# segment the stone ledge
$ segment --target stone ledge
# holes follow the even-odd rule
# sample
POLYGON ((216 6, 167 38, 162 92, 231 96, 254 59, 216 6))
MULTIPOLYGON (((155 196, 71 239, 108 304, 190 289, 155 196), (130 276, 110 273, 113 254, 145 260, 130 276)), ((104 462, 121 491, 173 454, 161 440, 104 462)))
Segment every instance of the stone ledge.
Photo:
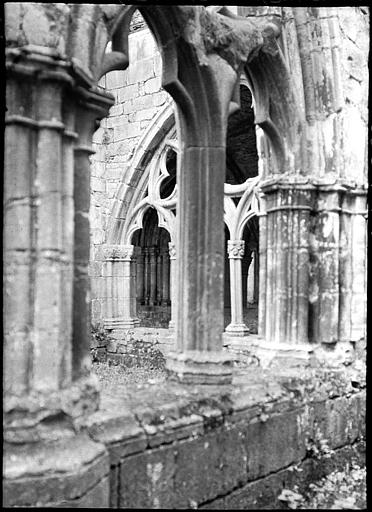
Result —
POLYGON ((232 510, 236 509, 251 510, 264 509, 268 508, 278 510, 287 508, 277 499, 283 488, 293 489, 297 484, 299 493, 303 493, 308 487, 309 482, 313 482, 315 476, 317 481, 333 471, 345 470, 345 465, 353 457, 360 466, 365 466, 365 455, 359 443, 352 446, 345 446, 337 450, 334 454, 332 458, 323 458, 319 460, 311 459, 306 459, 297 465, 293 465, 278 472, 273 474, 249 483, 236 489, 224 496, 220 496, 208 503, 200 504, 198 508, 203 509, 232 510))
POLYGON ((208 351, 202 352, 194 350, 182 352, 168 352, 166 366, 169 371, 172 378, 173 379, 186 384, 211 385, 215 384, 224 385, 232 383, 233 365, 233 357, 226 351, 208 351))
POLYGON ((235 372, 233 385, 188 385, 167 381, 143 385, 118 385, 115 395, 102 391, 101 409, 79 423, 82 434, 61 441, 30 445, 13 446, 7 450, 5 490, 5 505, 10 506, 105 506, 109 503, 125 507, 190 507, 192 502, 209 509, 211 504, 225 505, 221 500, 252 487, 253 496, 260 497, 261 481, 270 482, 278 474, 313 457, 312 446, 320 448, 319 439, 327 439, 331 451, 353 444, 364 433, 365 397, 363 372, 356 369, 332 370, 318 369, 264 370, 254 367, 235 372))
MULTIPOLYGON (((328 412, 332 415, 332 411, 337 405, 337 398, 343 399, 352 397, 350 404, 351 409, 360 407, 360 389, 352 386, 349 379, 358 379, 352 371, 305 370, 277 371, 264 371, 258 368, 251 368, 234 374, 234 385, 185 385, 175 382, 162 382, 143 386, 133 385, 119 385, 115 397, 102 391, 101 400, 101 410, 91 416, 85 425, 94 440, 105 443, 113 458, 111 464, 117 464, 122 457, 164 444, 175 443, 177 440, 202 436, 212 430, 223 425, 227 428, 243 422, 258 422, 265 423, 270 416, 288 414, 295 411, 301 419, 310 405, 316 412, 304 418, 313 424, 315 420, 322 422, 321 416, 326 413, 318 404, 329 400, 328 412)), ((356 429, 355 425, 349 425, 350 432, 356 429)), ((363 375, 361 371, 360 381, 363 388, 363 375)))
POLYGON ((4 468, 4 506, 45 506, 51 503, 59 503, 80 498, 102 480, 109 472, 109 458, 104 445, 93 442, 85 433, 77 436, 54 442, 14 445, 5 445, 4 468))
POLYGON ((4 413, 5 441, 11 443, 23 443, 55 440, 59 435, 63 440, 66 436, 74 435, 74 422, 78 423, 82 417, 87 416, 97 410, 99 401, 98 380, 94 373, 73 382, 70 386, 59 391, 51 392, 35 392, 21 397, 4 395, 4 413))
POLYGON ((115 408, 115 410, 107 411, 99 411, 90 417, 85 426, 90 436, 96 441, 106 445, 110 454, 110 465, 118 464, 122 458, 131 454, 143 451, 147 446, 147 441, 145 432, 133 415, 128 412, 123 413, 115 408))

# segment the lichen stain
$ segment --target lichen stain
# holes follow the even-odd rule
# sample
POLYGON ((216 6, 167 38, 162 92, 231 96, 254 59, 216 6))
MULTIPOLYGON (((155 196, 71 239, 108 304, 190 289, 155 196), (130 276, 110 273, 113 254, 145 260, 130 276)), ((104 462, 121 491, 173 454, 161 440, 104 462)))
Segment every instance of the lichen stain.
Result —
POLYGON ((323 237, 328 239, 332 234, 332 240, 327 240, 333 243, 335 240, 334 241, 333 227, 334 229, 333 223, 333 219, 329 216, 327 216, 323 218, 323 237))
POLYGON ((152 500, 154 508, 159 508, 160 504, 159 499, 156 494, 157 485, 161 477, 162 472, 163 468, 163 464, 161 462, 153 463, 147 463, 146 470, 147 476, 151 483, 151 488, 148 488, 148 495, 152 500))
POLYGON ((318 301, 319 299, 319 288, 317 283, 313 283, 313 284, 314 285, 310 286, 309 293, 309 302, 312 304, 318 301))

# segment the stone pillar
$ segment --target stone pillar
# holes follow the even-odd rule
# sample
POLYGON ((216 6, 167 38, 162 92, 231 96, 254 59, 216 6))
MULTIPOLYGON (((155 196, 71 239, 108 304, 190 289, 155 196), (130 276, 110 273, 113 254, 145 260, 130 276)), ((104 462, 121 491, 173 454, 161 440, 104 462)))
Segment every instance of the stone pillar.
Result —
POLYGON ((136 260, 136 273, 137 295, 137 300, 138 304, 142 304, 144 301, 144 255, 140 247, 138 247, 138 250, 136 260))
POLYGON ((146 247, 143 249, 144 255, 144 304, 147 305, 149 304, 150 296, 150 256, 149 249, 150 248, 146 247))
POLYGON ((155 247, 150 247, 149 252, 150 287, 149 305, 154 306, 156 303, 157 292, 156 294, 157 286, 157 256, 155 247))
POLYGON ((254 288, 253 299, 254 303, 258 303, 259 291, 259 265, 257 251, 256 249, 253 253, 254 263, 254 269, 253 267, 254 275, 254 288))
MULTIPOLYGON (((8 70, 5 169, 4 279, 5 336, 4 357, 5 361, 4 398, 5 428, 16 440, 19 431, 20 440, 32 435, 33 428, 38 429, 38 422, 49 414, 55 415, 59 407, 70 407, 63 392, 76 384, 81 396, 85 396, 87 413, 97 407, 97 392, 88 374, 90 345, 88 335, 90 327, 85 303, 82 307, 82 349, 74 341, 72 318, 76 297, 73 291, 74 268, 81 262, 81 272, 85 275, 89 238, 79 238, 80 224, 76 217, 89 209, 89 171, 85 164, 91 152, 89 134, 95 129, 95 119, 106 114, 113 100, 93 89, 82 77, 81 84, 72 95, 71 88, 80 71, 78 66, 73 70, 63 61, 56 59, 53 50, 33 48, 25 51, 13 48, 7 50, 7 66, 8 70), (13 425, 14 396, 22 397, 25 430, 20 416, 13 425), (45 399, 54 401, 53 412, 45 404, 45 399), (88 189, 78 192, 79 183, 88 189), (78 225, 74 231, 74 219, 78 225), (8 396, 10 406, 8 418, 8 396)), ((82 414, 74 409, 71 396, 71 414, 82 414)), ((87 288, 82 287, 82 292, 88 300, 87 288)), ((35 440, 40 436, 35 430, 35 440)))
POLYGON ((366 259, 366 191, 342 182, 337 185, 318 185, 318 196, 316 205, 311 250, 312 261, 311 272, 310 316, 310 340, 320 345, 316 355, 331 365, 348 352, 353 355, 353 343, 365 338, 366 320, 366 281, 365 277, 366 259))
POLYGON ((162 283, 163 287, 162 296, 162 305, 169 305, 170 303, 170 264, 169 253, 165 251, 162 255, 163 272, 162 273, 163 277, 163 281, 162 283))
POLYGON ((337 342, 338 338, 339 306, 339 278, 340 224, 340 190, 334 187, 319 186, 317 192, 317 198, 314 210, 311 233, 311 278, 310 301, 310 324, 309 334, 312 342, 324 344, 332 344, 337 342))
POLYGON ((248 277, 250 261, 248 258, 243 258, 242 261, 242 287, 243 307, 243 311, 247 306, 248 286, 248 277))
POLYGON ((181 381, 205 383, 229 383, 232 378, 232 355, 222 350, 223 312, 223 278, 224 264, 223 247, 224 243, 223 230, 223 191, 225 171, 225 146, 221 147, 188 147, 183 150, 181 159, 183 171, 178 173, 177 182, 179 189, 179 202, 177 210, 177 233, 179 261, 177 267, 177 306, 176 337, 176 352, 168 353, 167 366, 181 381))
POLYGON ((244 247, 245 243, 244 240, 228 240, 228 251, 230 267, 230 285, 231 307, 231 323, 226 328, 226 333, 232 336, 246 336, 249 332, 248 327, 244 324, 243 317, 242 277, 241 264, 244 253, 244 247))
POLYGON ((247 290, 247 300, 248 304, 252 305, 255 301, 255 260, 256 260, 254 251, 252 252, 250 264, 248 269, 247 290))
POLYGON ((107 300, 111 302, 111 306, 108 310, 112 312, 112 316, 104 319, 104 324, 106 328, 116 330, 132 328, 139 324, 139 320, 136 315, 137 314, 136 305, 136 276, 135 267, 136 263, 135 256, 135 247, 132 245, 110 245, 105 247, 104 253, 107 271, 106 270, 107 289, 111 291, 111 296, 107 300))
POLYGON ((74 378, 89 374, 91 364, 90 345, 91 338, 90 325, 91 319, 90 280, 88 272, 89 267, 90 239, 89 211, 90 207, 90 162, 89 158, 94 152, 91 147, 92 138, 95 130, 94 115, 80 107, 77 112, 77 126, 79 134, 79 138, 74 151, 74 227, 74 270, 73 293, 73 370, 74 378))
POLYGON ((21 75, 20 81, 11 72, 19 67, 11 61, 7 90, 7 110, 5 138, 4 195, 5 204, 4 219, 4 359, 5 415, 7 415, 7 397, 12 395, 25 396, 33 389, 41 393, 46 390, 57 392, 61 387, 71 384, 71 320, 68 314, 72 309, 72 240, 68 240, 70 234, 64 221, 63 196, 68 197, 73 212, 72 196, 73 170, 71 141, 63 138, 65 127, 62 111, 64 81, 56 79, 44 80, 37 87, 21 75), (25 100, 30 93, 34 94, 33 105, 25 100), (63 337, 62 324, 66 322, 66 338, 63 337), (64 251, 63 240, 67 240, 67 252, 64 251), (63 153, 67 156, 65 167, 62 159, 63 153), (64 276, 68 287, 64 288, 64 276), (65 302, 62 296, 66 289, 65 302))
POLYGON ((86 266, 89 247, 89 224, 79 222, 89 214, 89 168, 86 164, 91 150, 89 137, 95 129, 96 119, 105 116, 113 102, 112 97, 94 87, 93 80, 81 64, 62 57, 60 52, 29 40, 39 30, 38 20, 43 19, 43 34, 48 30, 48 20, 59 19, 61 26, 68 26, 70 8, 66 5, 49 4, 47 17, 42 4, 30 4, 20 11, 17 5, 7 4, 7 40, 9 47, 6 52, 7 84, 4 177, 4 349, 4 507, 55 507, 86 503, 86 496, 99 485, 101 506, 108 506, 108 482, 92 476, 106 474, 108 470, 106 447, 92 441, 78 426, 99 407, 97 380, 89 374, 89 317, 86 303, 82 304, 76 294, 73 281, 82 278, 81 299, 90 300, 86 266), (23 48, 18 48, 12 38, 18 31, 25 13, 34 21, 22 30, 23 48), (81 335, 79 347, 75 338, 77 325, 72 312, 79 307, 81 335))
POLYGON ((265 327, 266 317, 266 293, 267 271, 267 225, 266 202, 264 197, 260 197, 261 208, 261 212, 258 216, 259 222, 259 290, 258 313, 258 334, 260 338, 265 339, 266 331, 265 327))
MULTIPOLYGON (((177 268, 178 301, 176 331, 176 350, 168 355, 167 365, 172 375, 185 382, 222 384, 231 382, 233 363, 231 354, 223 350, 222 335, 224 322, 223 311, 224 241, 224 192, 226 149, 226 136, 228 116, 238 108, 239 80, 242 67, 258 48, 262 48, 264 26, 262 22, 239 20, 239 30, 235 30, 235 20, 220 21, 219 17, 201 9, 190 10, 174 23, 183 36, 164 40, 165 54, 172 57, 166 62, 163 83, 165 88, 173 97, 177 105, 176 116, 180 142, 177 169, 178 202, 176 235, 179 258, 177 268), (190 14, 191 27, 203 27, 199 34, 197 29, 184 30, 185 22, 190 14), (207 46, 206 26, 214 35, 214 42, 207 46), (229 52, 218 51, 225 45, 227 33, 229 40, 229 52)), ((271 38, 275 37, 277 30, 271 30, 271 38)), ((176 11, 169 10, 169 17, 176 11)))
MULTIPOLYGON (((353 207, 351 211, 353 236, 352 247, 352 257, 353 267, 352 271, 353 277, 353 281, 351 289, 351 326, 350 341, 355 342, 366 338, 366 326, 367 320, 366 316, 367 296, 367 242, 368 238, 367 233, 367 191, 364 189, 357 189, 350 192, 353 197, 353 207)), ((344 209, 345 214, 348 214, 346 207, 344 209)), ((340 280, 344 277, 340 275, 340 280)))
POLYGON ((312 185, 295 181, 291 183, 278 180, 277 181, 261 185, 261 189, 265 192, 266 216, 261 216, 260 233, 260 258, 266 247, 266 259, 261 257, 260 266, 261 278, 260 287, 260 335, 264 334, 265 340, 260 343, 260 355, 262 364, 268 363, 273 359, 286 359, 287 364, 302 362, 310 364, 314 356, 308 337, 309 283, 309 260, 310 218, 314 189, 312 185), (264 311, 265 319, 261 318, 264 311), (266 224, 266 229, 262 224, 266 224))
POLYGON ((177 315, 177 301, 178 297, 177 290, 178 285, 177 280, 177 254, 176 247, 174 242, 169 242, 169 250, 170 272, 170 284, 171 306, 171 319, 169 323, 168 327, 172 332, 175 328, 177 315))
POLYGON ((163 259, 161 254, 159 253, 157 257, 157 269, 156 267, 157 275, 157 280, 156 297, 156 301, 158 305, 161 305, 162 301, 163 283, 163 272, 162 261, 163 259))

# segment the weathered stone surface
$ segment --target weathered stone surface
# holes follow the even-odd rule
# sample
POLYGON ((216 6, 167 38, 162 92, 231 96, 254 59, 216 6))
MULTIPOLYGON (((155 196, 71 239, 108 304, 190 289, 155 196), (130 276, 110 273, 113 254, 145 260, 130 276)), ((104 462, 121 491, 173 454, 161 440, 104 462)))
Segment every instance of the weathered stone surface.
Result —
POLYGON ((173 508, 176 503, 173 490, 173 480, 176 467, 176 450, 172 447, 163 447, 135 456, 128 457, 120 466, 120 485, 119 508, 173 508))
MULTIPOLYGON (((116 409, 130 406, 135 412, 132 428, 137 429, 139 424, 147 436, 141 447, 137 444, 137 453, 123 450, 119 456, 114 451, 125 444, 125 439, 115 444, 109 436, 105 438, 115 463, 122 462, 112 475, 112 486, 120 470, 120 506, 133 507, 191 508, 197 506, 208 508, 234 508, 275 506, 277 497, 281 493, 283 478, 287 485, 304 485, 332 471, 340 462, 338 453, 352 454, 363 463, 363 457, 350 447, 364 435, 364 420, 361 406, 364 401, 364 393, 350 385, 351 379, 356 382, 359 378, 351 372, 282 371, 280 377, 273 371, 246 371, 245 382, 241 374, 239 386, 207 386, 192 387, 175 384, 170 388, 168 383, 157 384, 156 400, 150 389, 118 389, 119 397, 104 397, 103 402, 108 412, 111 407, 116 409), (331 451, 325 453, 323 440, 331 451), (324 454, 330 458, 322 459, 324 454)), ((114 431, 107 411, 107 419, 97 413, 95 421, 101 432, 116 432, 134 442, 123 418, 116 417, 114 431)))
POLYGON ((91 437, 98 442, 103 443, 107 446, 110 454, 110 463, 114 465, 120 463, 123 457, 133 453, 140 452, 146 448, 147 444, 146 436, 143 428, 138 422, 133 415, 128 414, 124 416, 117 412, 113 411, 100 411, 90 417, 86 426, 91 437))
POLYGON ((245 435, 245 444, 248 458, 247 463, 248 479, 253 480, 284 467, 301 460, 306 453, 304 432, 299 429, 298 425, 300 418, 301 410, 293 412, 288 412, 278 415, 263 412, 260 417, 248 426, 245 435), (254 438, 255 442, 251 443, 254 438), (265 447, 264 451, 261 447, 265 447))
POLYGON ((79 498, 107 475, 109 470, 109 462, 107 452, 102 444, 94 443, 87 436, 81 435, 79 436, 71 436, 67 439, 48 443, 38 443, 34 445, 21 445, 5 446, 4 475, 4 506, 44 506, 50 503, 79 498))
POLYGON ((363 467, 365 458, 362 450, 360 451, 355 447, 348 446, 336 451, 332 458, 321 458, 320 460, 308 459, 298 464, 293 465, 274 474, 247 484, 238 489, 234 490, 224 497, 213 500, 206 504, 201 504, 198 508, 205 509, 229 510, 236 509, 250 510, 271 509, 281 509, 285 506, 277 499, 283 488, 292 489, 297 485, 299 493, 303 492, 308 489, 309 482, 315 481, 334 471, 343 471, 346 463, 352 458, 363 467))
MULTIPOLYGON (((251 478, 269 478, 272 494, 262 491, 264 507, 275 502, 274 490, 282 484, 270 471, 281 471, 299 457, 314 458, 327 439, 329 446, 340 450, 364 435, 364 380, 343 369, 339 372, 320 371, 286 374, 280 368, 232 377, 230 356, 222 351, 223 305, 223 200, 226 160, 227 117, 239 107, 237 80, 242 71, 248 75, 255 106, 255 122, 266 133, 259 168, 264 180, 260 205, 265 206, 260 224, 260 253, 261 277, 260 334, 277 349, 286 343, 314 345, 314 353, 334 352, 333 365, 352 365, 352 358, 340 358, 336 351, 350 348, 365 336, 367 123, 368 113, 368 10, 364 8, 244 8, 234 10, 250 18, 233 18, 225 8, 196 6, 138 6, 163 49, 163 85, 176 99, 179 144, 172 147, 179 152, 177 222, 171 242, 177 241, 178 293, 177 350, 173 371, 190 383, 186 387, 177 382, 121 390, 105 404, 91 425, 86 417, 98 408, 97 384, 88 378, 90 365, 89 250, 90 148, 97 120, 104 118, 114 100, 102 87, 112 85, 117 105, 96 135, 97 157, 93 165, 92 258, 102 261, 102 242, 119 245, 133 243, 130 237, 122 239, 129 206, 141 199, 136 190, 146 191, 145 169, 174 123, 170 107, 155 116, 155 109, 170 99, 160 87, 160 58, 152 38, 142 38, 140 27, 132 23, 134 45, 127 47, 129 24, 127 5, 6 4, 7 78, 4 251, 6 315, 5 380, 6 504, 17 506, 107 506, 109 458, 106 449, 86 435, 104 439, 116 468, 111 487, 120 479, 120 492, 111 501, 126 506, 198 506, 232 494, 251 478), (108 57, 119 63, 120 72, 98 81, 108 57), (134 151, 138 143, 146 145, 145 154, 134 151), (136 162, 128 178, 132 155, 136 162), (125 73, 129 53, 132 65, 125 73), (253 442, 262 444, 263 456, 253 442)), ((105 266, 95 277, 96 319, 101 315, 114 330, 136 325, 134 267, 127 261, 105 266)), ((316 475, 315 465, 309 465, 308 481, 316 475)), ((173 221, 159 216, 159 223, 170 227, 173 221)))
POLYGON ((108 508, 110 505, 110 496, 109 477, 105 477, 96 485, 85 494, 77 499, 65 501, 58 503, 51 503, 47 506, 62 508, 108 508))
POLYGON ((178 506, 188 508, 191 502, 200 503, 220 494, 224 494, 230 489, 236 487, 245 479, 247 460, 247 454, 244 446, 241 432, 236 427, 220 429, 193 441, 182 441, 177 448, 177 469, 174 483, 178 506), (220 446, 225 446, 224 450, 220 450, 220 446))

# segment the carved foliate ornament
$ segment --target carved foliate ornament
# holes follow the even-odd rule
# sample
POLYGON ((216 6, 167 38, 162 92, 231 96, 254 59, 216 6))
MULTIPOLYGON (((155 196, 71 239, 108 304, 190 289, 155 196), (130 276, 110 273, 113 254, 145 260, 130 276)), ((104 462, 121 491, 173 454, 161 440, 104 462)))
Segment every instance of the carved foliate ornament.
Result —
POLYGON ((131 261, 134 256, 134 245, 109 245, 104 248, 103 253, 104 259, 107 261, 131 261))
POLYGON ((168 243, 169 249, 169 253, 170 259, 176 259, 177 255, 176 247, 174 242, 170 242, 168 243))
POLYGON ((243 258, 244 254, 245 242, 244 240, 229 240, 228 242, 228 246, 227 250, 229 258, 232 259, 239 259, 243 258))

